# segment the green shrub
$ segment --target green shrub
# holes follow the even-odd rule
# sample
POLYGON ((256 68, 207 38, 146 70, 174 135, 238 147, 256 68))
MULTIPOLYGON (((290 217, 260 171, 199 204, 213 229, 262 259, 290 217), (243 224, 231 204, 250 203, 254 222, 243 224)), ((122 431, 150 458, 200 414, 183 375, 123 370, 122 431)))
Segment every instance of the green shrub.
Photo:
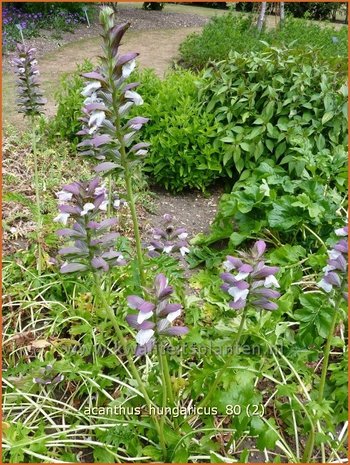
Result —
POLYGON ((338 10, 346 5, 346 3, 330 2, 329 3, 323 2, 286 2, 285 7, 286 11, 290 13, 295 17, 303 17, 307 16, 311 19, 320 20, 328 20, 333 18, 338 10))
POLYGON ((223 151, 223 163, 232 169, 234 167, 241 173, 243 169, 252 168, 263 159, 272 159, 282 165, 286 165, 291 175, 298 177, 302 174, 308 159, 324 149, 331 149, 338 145, 347 145, 347 88, 338 81, 336 74, 316 61, 312 49, 300 56, 297 50, 272 48, 262 52, 253 52, 242 55, 236 52, 231 52, 228 59, 212 66, 206 70, 199 86, 199 97, 202 104, 202 115, 214 114, 217 128, 217 138, 226 145, 223 151))
POLYGON ((208 24, 203 29, 201 33, 196 33, 190 34, 180 46, 180 64, 186 68, 199 69, 204 68, 209 61, 218 61, 227 58, 229 51, 233 49, 237 51, 242 52, 259 48, 259 44, 254 33, 250 32, 251 22, 251 18, 242 16, 237 16, 230 13, 229 14, 212 18, 208 24))
POLYGON ((288 46, 293 41, 297 42, 292 46, 299 48, 301 55, 309 45, 318 47, 316 52, 319 59, 326 62, 345 75, 347 71, 347 26, 337 30, 330 26, 314 24, 309 21, 299 19, 287 18, 282 29, 266 30, 258 35, 255 26, 251 23, 252 17, 239 16, 231 13, 226 15, 214 18, 205 26, 200 34, 193 34, 187 37, 180 47, 180 64, 187 68, 202 69, 211 61, 219 61, 227 58, 230 51, 244 52, 264 49, 264 44, 260 41, 266 41, 275 46, 288 46))
POLYGON ((49 125, 49 132, 52 138, 58 136, 69 141, 75 146, 79 140, 76 134, 81 128, 81 122, 79 119, 82 115, 82 109, 84 98, 81 94, 84 84, 84 80, 81 76, 82 73, 92 71, 93 69, 93 65, 89 60, 85 60, 82 65, 78 65, 76 71, 73 73, 65 73, 61 78, 60 85, 55 95, 57 110, 55 117, 52 120, 49 125))
POLYGON ((194 188, 203 190, 222 174, 223 168, 221 146, 220 141, 214 142, 217 128, 213 115, 209 113, 200 114, 196 83, 198 77, 190 71, 182 72, 175 71, 168 74, 164 80, 159 79, 151 70, 142 72, 140 91, 145 103, 138 111, 143 116, 150 118, 150 122, 144 127, 142 134, 143 140, 148 140, 151 144, 148 156, 145 161, 146 170, 156 183, 163 186, 172 191, 180 191, 186 188, 194 188))
POLYGON ((343 146, 338 146, 331 150, 324 150, 306 166, 301 176, 297 179, 292 179, 286 170, 270 159, 265 160, 252 170, 246 170, 235 184, 231 193, 223 195, 220 201, 217 215, 211 229, 211 233, 205 236, 199 235, 194 242, 198 245, 207 246, 227 238, 231 247, 235 247, 248 239, 263 237, 277 244, 304 244, 308 249, 319 248, 321 244, 317 237, 326 240, 334 228, 334 224, 341 224, 342 220, 339 208, 342 204, 346 209, 347 167, 347 154, 343 146), (310 235, 310 229, 315 233, 310 235))

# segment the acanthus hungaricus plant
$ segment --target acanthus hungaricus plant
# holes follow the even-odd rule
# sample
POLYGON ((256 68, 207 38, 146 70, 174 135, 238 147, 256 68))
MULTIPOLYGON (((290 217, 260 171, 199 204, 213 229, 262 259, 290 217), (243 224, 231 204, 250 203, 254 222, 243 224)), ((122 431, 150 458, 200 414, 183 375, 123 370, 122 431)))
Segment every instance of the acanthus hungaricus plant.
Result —
POLYGON ((119 233, 109 230, 118 223, 116 218, 110 218, 99 221, 102 212, 107 211, 107 192, 105 186, 100 185, 100 179, 96 178, 90 181, 82 182, 74 182, 63 187, 62 191, 58 192, 57 196, 60 202, 59 208, 60 213, 53 221, 62 222, 65 226, 70 219, 74 222, 72 228, 59 229, 56 233, 74 243, 59 250, 59 255, 67 259, 60 269, 62 273, 81 271, 100 271, 107 272, 113 266, 122 265, 126 263, 122 254, 114 249, 119 233))
POLYGON ((45 105, 46 101, 41 93, 39 81, 39 70, 37 65, 37 61, 35 56, 36 52, 35 48, 21 44, 17 44, 17 57, 13 58, 13 63, 15 66, 15 72, 18 78, 17 85, 18 96, 17 103, 19 112, 31 117, 39 115, 43 112, 43 106, 45 105))
POLYGON ((180 252, 182 256, 185 256, 189 251, 187 239, 188 234, 185 228, 175 228, 173 224, 173 216, 169 214, 165 214, 163 217, 164 228, 154 228, 152 231, 152 238, 150 241, 149 245, 146 245, 149 257, 158 257, 161 253, 170 254, 180 252))
POLYGON ((186 334, 189 331, 187 327, 180 325, 173 326, 174 321, 182 314, 182 305, 169 303, 169 298, 173 292, 173 288, 168 285, 168 281, 164 274, 160 274, 155 277, 154 288, 152 294, 152 301, 147 301, 137 295, 128 296, 128 304, 131 309, 138 310, 138 314, 131 314, 126 317, 128 324, 139 331, 135 337, 138 344, 136 351, 136 355, 142 355, 151 352, 160 336, 178 336, 186 334))
POLYGON ((137 133, 149 119, 139 116, 126 120, 126 116, 134 105, 140 105, 144 102, 142 98, 135 90, 139 83, 125 83, 135 68, 138 53, 134 52, 119 55, 119 48, 122 38, 129 27, 129 23, 115 25, 115 13, 109 6, 101 9, 100 20, 103 30, 103 54, 100 58, 100 65, 95 71, 82 75, 89 81, 81 94, 86 97, 83 110, 84 114, 83 121, 84 127, 78 134, 84 136, 84 140, 79 145, 83 150, 80 154, 96 158, 101 162, 93 169, 98 173, 104 174, 108 173, 112 182, 112 177, 120 174, 124 176, 127 194, 127 201, 129 205, 133 224, 137 255, 137 261, 140 283, 145 284, 142 248, 137 215, 132 186, 132 167, 147 154, 148 143, 139 142, 133 145, 133 141, 137 133))
POLYGON ((34 161, 34 176, 36 209, 36 220, 37 248, 38 252, 37 257, 37 266, 38 274, 41 274, 43 259, 42 236, 41 238, 42 228, 41 200, 39 180, 39 171, 37 151, 36 118, 43 113, 43 107, 46 102, 41 93, 39 81, 39 70, 37 65, 37 61, 35 57, 36 49, 22 44, 17 44, 17 52, 18 56, 13 59, 13 63, 15 67, 15 72, 17 76, 17 91, 18 95, 17 102, 19 112, 24 114, 24 116, 30 118, 32 135, 32 149, 34 161))
POLYGON ((224 266, 227 272, 220 274, 224 283, 221 288, 230 295, 233 299, 228 305, 234 309, 243 309, 248 306, 266 310, 275 310, 279 307, 274 300, 280 297, 280 293, 273 288, 278 288, 279 284, 275 276, 279 272, 279 268, 265 265, 263 257, 266 247, 266 243, 260 239, 254 245, 249 253, 240 252, 241 258, 228 256, 224 266), (235 274, 230 273, 234 270, 235 274))

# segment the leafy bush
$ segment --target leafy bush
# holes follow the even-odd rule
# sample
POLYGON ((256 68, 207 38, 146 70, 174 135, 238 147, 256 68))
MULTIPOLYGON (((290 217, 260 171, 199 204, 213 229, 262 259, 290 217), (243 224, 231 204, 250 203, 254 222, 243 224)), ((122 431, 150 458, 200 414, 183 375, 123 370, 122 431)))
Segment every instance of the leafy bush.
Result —
POLYGON ((322 65, 318 65, 311 50, 301 56, 296 50, 270 48, 262 53, 253 52, 243 55, 236 52, 231 52, 228 59, 212 66, 205 72, 199 87, 199 97, 202 104, 202 114, 213 114, 218 128, 216 137, 227 145, 223 155, 223 163, 231 169, 235 168, 240 172, 246 168, 253 168, 259 160, 271 158, 282 165, 288 165, 289 174, 300 177, 310 159, 323 150, 347 143, 347 89, 345 85, 341 86, 334 73, 322 65))
POLYGON ((236 51, 242 53, 246 51, 263 50, 265 45, 260 40, 267 41, 271 44, 279 47, 284 45, 288 46, 293 41, 298 41, 292 46, 300 48, 300 53, 304 53, 307 46, 315 46, 319 47, 316 53, 323 60, 331 64, 345 75, 347 71, 347 27, 343 27, 339 30, 324 25, 320 26, 305 20, 287 18, 282 29, 267 30, 258 35, 255 27, 251 23, 252 17, 238 16, 232 13, 219 17, 215 17, 205 26, 200 34, 195 33, 187 37, 180 47, 180 63, 187 68, 202 69, 211 61, 226 59, 230 51, 236 51))
POLYGON ((237 16, 230 13, 229 14, 212 18, 209 23, 205 25, 201 33, 193 33, 188 36, 180 46, 180 64, 186 68, 201 69, 205 67, 209 61, 218 61, 226 58, 229 51, 233 49, 239 52, 255 49, 259 47, 258 42, 254 34, 249 31, 251 24, 251 18, 237 16))
POLYGON ((224 194, 220 202, 218 212, 210 236, 197 236, 196 243, 207 246, 224 239, 229 239, 230 245, 235 247, 248 239, 264 236, 277 244, 302 244, 310 250, 320 246, 316 236, 326 239, 339 219, 339 207, 346 198, 347 164, 347 155, 343 147, 339 146, 332 151, 326 150, 321 151, 320 156, 314 158, 313 164, 306 166, 301 176, 297 179, 291 179, 287 171, 270 159, 263 161, 253 170, 246 170, 229 194, 224 194), (310 234, 310 228, 314 231, 315 235, 310 234), (323 195, 327 189, 327 196, 323 195))
POLYGON ((149 154, 145 161, 145 169, 157 183, 173 191, 179 191, 185 188, 195 188, 203 190, 221 175, 223 168, 221 146, 221 141, 214 142, 216 135, 217 125, 214 120, 214 115, 210 113, 201 113, 199 107, 196 84, 197 76, 190 71, 182 72, 175 71, 168 74, 163 81, 150 70, 142 72, 138 80, 142 82, 140 89, 145 102, 142 108, 142 115, 151 119, 144 129, 144 139, 151 143, 149 154))
POLYGON ((74 73, 66 73, 61 78, 60 85, 55 95, 57 110, 56 114, 52 121, 49 124, 49 132, 52 137, 59 137, 67 140, 73 143, 73 147, 77 144, 79 140, 76 134, 81 128, 81 122, 79 119, 82 115, 82 109, 84 98, 81 94, 85 80, 81 76, 82 73, 92 71, 93 67, 92 63, 88 60, 85 60, 83 64, 78 66, 74 73))

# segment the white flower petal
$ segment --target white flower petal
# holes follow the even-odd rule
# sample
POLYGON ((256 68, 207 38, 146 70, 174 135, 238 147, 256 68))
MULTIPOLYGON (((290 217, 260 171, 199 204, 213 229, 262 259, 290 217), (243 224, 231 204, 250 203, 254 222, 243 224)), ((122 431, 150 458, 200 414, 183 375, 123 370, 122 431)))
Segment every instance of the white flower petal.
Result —
POLYGON ((270 275, 266 277, 264 281, 264 286, 267 288, 271 288, 269 287, 275 286, 277 288, 281 287, 280 286, 277 280, 274 275, 270 275))
POLYGON ((59 213, 59 215, 54 218, 53 221, 56 222, 62 223, 63 225, 67 225, 68 219, 70 215, 67 213, 59 213))
POLYGON ((178 238, 181 240, 183 240, 187 238, 188 234, 189 233, 184 232, 180 234, 179 233, 178 238))
POLYGON ((190 252, 190 250, 186 247, 181 247, 180 250, 181 255, 183 256, 187 255, 185 254, 190 252))
POLYGON ((142 98, 137 92, 128 90, 128 91, 125 92, 125 98, 133 101, 136 106, 141 105, 144 103, 142 98))
POLYGON ((94 204, 90 203, 86 203, 83 208, 83 210, 80 214, 81 216, 85 216, 87 213, 95 208, 94 204))
POLYGON ((173 247, 174 246, 167 246, 163 248, 163 251, 166 253, 170 253, 172 251, 173 247))
POLYGON ((129 101, 124 104, 125 105, 120 106, 120 107, 118 111, 120 116, 124 116, 131 107, 132 107, 133 104, 134 103, 129 101))
POLYGON ((98 196, 102 194, 106 194, 106 187, 104 183, 103 185, 96 188, 93 195, 98 196))
POLYGON ((82 96, 88 97, 97 90, 101 87, 101 83, 97 81, 96 81, 89 83, 83 90, 81 93, 82 96))
POLYGON ((335 260, 340 256, 342 255, 341 252, 338 251, 334 249, 333 249, 328 252, 329 256, 330 259, 334 259, 335 260))
POLYGON ((223 262, 223 266, 225 270, 229 272, 236 267, 234 267, 234 265, 229 261, 227 260, 223 262))
POLYGON ((99 210, 103 211, 107 211, 108 205, 108 200, 104 200, 100 205, 98 208, 99 208, 99 210))
POLYGON ((142 346, 148 343, 154 334, 154 330, 150 329, 144 330, 141 329, 136 335, 136 340, 139 345, 142 346))
POLYGON ((136 66, 136 60, 132 60, 122 66, 122 75, 124 79, 128 78, 130 75, 134 70, 136 66))
POLYGON ((153 316, 153 312, 152 311, 147 313, 139 312, 139 313, 137 317, 137 323, 140 324, 144 321, 152 317, 153 316))
POLYGON ((247 277, 248 277, 250 273, 248 272, 239 272, 238 274, 234 276, 237 281, 239 281, 243 280, 247 277))
POLYGON ((141 149, 139 150, 134 154, 138 156, 143 156, 147 154, 148 152, 147 150, 141 149))
POLYGON ((93 126, 95 126, 100 127, 106 118, 105 112, 101 111, 93 111, 91 115, 88 123, 90 127, 93 126))
POLYGON ((317 283, 318 287, 322 288, 325 292, 330 293, 333 288, 333 286, 327 282, 323 279, 317 283))
POLYGON ((239 289, 236 287, 231 287, 230 289, 229 287, 228 293, 234 298, 234 302, 235 302, 240 299, 246 300, 247 297, 249 293, 249 289, 239 289))
POLYGON ((63 191, 59 191, 56 195, 61 202, 70 201, 72 198, 73 194, 62 190, 63 191))
POLYGON ((344 228, 340 228, 336 230, 335 229, 335 234, 338 236, 348 236, 348 234, 345 230, 344 232, 344 228))
POLYGON ((181 314, 181 309, 178 310, 174 312, 169 313, 166 318, 171 324, 176 318, 178 318, 181 314))

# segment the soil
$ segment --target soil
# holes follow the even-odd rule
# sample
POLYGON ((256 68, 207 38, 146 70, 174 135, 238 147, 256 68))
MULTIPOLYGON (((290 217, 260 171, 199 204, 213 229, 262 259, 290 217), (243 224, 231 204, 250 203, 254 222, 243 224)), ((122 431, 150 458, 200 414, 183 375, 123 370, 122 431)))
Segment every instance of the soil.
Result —
POLYGON ((189 235, 189 240, 199 233, 208 233, 210 228, 210 223, 214 220, 217 210, 218 203, 223 192, 221 188, 215 187, 206 196, 199 192, 188 192, 176 195, 170 193, 164 190, 158 189, 152 189, 156 197, 155 205, 156 209, 154 213, 150 213, 146 214, 146 220, 145 227, 146 231, 150 227, 163 227, 162 217, 166 214, 172 214, 176 227, 185 227, 189 235))

